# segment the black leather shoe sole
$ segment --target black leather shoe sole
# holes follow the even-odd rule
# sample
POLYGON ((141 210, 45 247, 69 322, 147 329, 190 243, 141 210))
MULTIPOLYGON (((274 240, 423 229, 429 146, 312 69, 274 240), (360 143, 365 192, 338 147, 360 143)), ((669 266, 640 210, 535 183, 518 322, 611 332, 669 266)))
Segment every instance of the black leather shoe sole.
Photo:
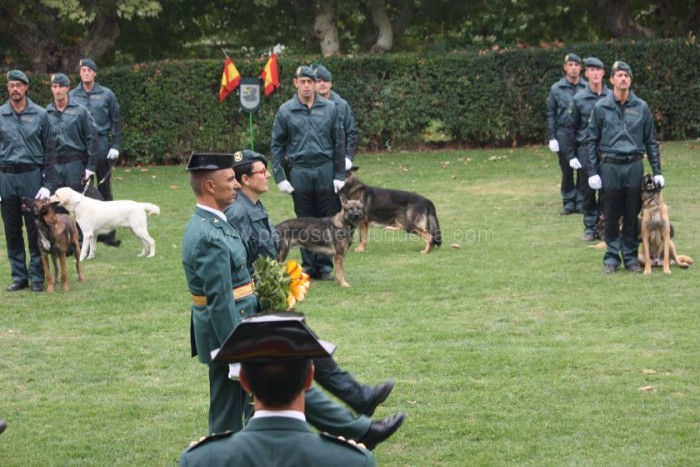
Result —
POLYGON ((367 449, 372 450, 380 443, 384 441, 394 434, 403 423, 405 416, 404 412, 399 412, 394 415, 378 422, 372 422, 368 431, 358 442, 363 443, 367 449))
POLYGON ((373 415, 377 407, 387 399, 391 393, 394 387, 394 383, 392 380, 388 380, 382 384, 377 386, 373 391, 372 398, 370 402, 365 409, 361 411, 361 413, 370 417, 373 415))
POLYGON ((22 290, 27 288, 28 286, 28 282, 24 282, 16 281, 9 285, 6 289, 6 291, 11 292, 22 290))

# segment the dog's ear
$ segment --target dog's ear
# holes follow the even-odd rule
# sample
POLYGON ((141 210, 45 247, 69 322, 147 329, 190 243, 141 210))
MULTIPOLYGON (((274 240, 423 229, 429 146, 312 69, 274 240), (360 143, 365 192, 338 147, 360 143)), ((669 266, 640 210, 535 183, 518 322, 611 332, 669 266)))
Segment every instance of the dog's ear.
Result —
POLYGON ((341 205, 344 209, 348 200, 345 195, 341 192, 339 193, 339 197, 341 204, 341 205))

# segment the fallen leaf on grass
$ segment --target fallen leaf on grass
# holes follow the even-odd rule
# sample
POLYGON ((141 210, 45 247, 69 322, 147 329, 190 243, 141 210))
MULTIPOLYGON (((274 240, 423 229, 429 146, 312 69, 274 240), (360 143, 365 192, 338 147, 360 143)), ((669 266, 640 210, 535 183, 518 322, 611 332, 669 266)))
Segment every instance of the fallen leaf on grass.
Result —
POLYGON ((180 188, 178 185, 169 185, 169 188, 172 190, 176 190, 180 188))
POLYGON ((461 245, 457 243, 454 243, 450 246, 455 249, 460 249, 461 247, 461 245))
POLYGON ((146 168, 141 168, 140 170, 143 174, 143 172, 147 172, 151 169, 146 168))
POLYGON ((652 375, 658 373, 655 370, 651 369, 643 369, 642 372, 643 374, 652 375))
POLYGON ((637 390, 649 392, 654 392, 658 389, 654 386, 643 386, 645 387, 641 387, 637 390))

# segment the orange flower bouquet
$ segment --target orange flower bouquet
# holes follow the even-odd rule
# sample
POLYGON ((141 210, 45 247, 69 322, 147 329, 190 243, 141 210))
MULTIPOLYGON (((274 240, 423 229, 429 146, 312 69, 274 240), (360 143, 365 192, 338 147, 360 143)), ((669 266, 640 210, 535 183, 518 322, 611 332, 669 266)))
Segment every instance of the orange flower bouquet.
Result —
POLYGON ((304 273, 300 265, 294 260, 290 260, 285 264, 279 264, 275 259, 264 257, 259 257, 254 264, 254 277, 256 284, 256 292, 263 312, 271 312, 292 311, 297 302, 303 301, 310 287, 311 283, 308 274, 304 273))

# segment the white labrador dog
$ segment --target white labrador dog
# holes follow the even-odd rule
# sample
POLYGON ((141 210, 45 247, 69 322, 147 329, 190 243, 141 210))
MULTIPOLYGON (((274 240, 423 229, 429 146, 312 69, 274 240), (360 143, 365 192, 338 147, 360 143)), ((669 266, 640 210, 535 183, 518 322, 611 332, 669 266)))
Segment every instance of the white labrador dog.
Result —
POLYGON ((142 203, 130 200, 102 201, 89 198, 70 188, 64 187, 56 190, 55 194, 50 197, 50 202, 56 202, 74 215, 83 235, 83 243, 81 249, 80 260, 95 258, 97 235, 107 233, 118 227, 127 227, 142 241, 142 251, 138 256, 147 255, 152 258, 155 254, 155 241, 149 234, 147 228, 147 214, 156 215, 160 214, 160 207, 150 203, 142 203))

